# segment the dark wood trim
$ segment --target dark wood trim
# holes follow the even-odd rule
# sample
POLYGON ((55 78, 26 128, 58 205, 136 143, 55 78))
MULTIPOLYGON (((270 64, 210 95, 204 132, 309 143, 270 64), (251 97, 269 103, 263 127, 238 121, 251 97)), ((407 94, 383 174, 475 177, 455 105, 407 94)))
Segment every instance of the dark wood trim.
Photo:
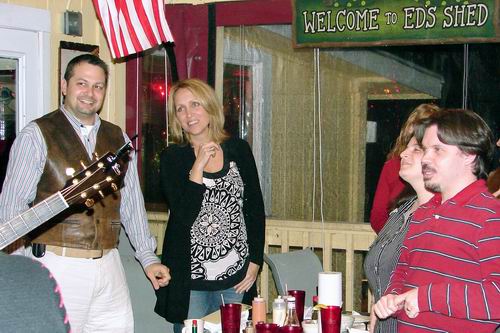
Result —
POLYGON ((216 65, 216 44, 217 40, 216 35, 216 8, 215 4, 210 4, 208 7, 208 39, 207 62, 207 83, 213 87, 215 87, 215 79, 216 75, 215 71, 216 65))
POLYGON ((142 178, 142 156, 140 152, 142 145, 142 119, 140 116, 142 113, 142 107, 140 100, 142 85, 142 73, 141 69, 142 65, 142 57, 136 57, 126 62, 126 118, 125 131, 130 138, 136 134, 138 135, 137 140, 133 143, 137 153, 137 161, 139 178, 142 178))

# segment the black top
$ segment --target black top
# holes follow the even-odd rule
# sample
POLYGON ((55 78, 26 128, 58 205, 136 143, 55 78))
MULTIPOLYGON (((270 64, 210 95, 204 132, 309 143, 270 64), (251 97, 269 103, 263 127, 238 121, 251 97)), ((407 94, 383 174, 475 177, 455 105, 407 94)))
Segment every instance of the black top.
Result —
MULTIPOLYGON (((170 213, 163 248, 162 263, 169 267, 172 279, 167 287, 160 288, 157 292, 157 303, 154 311, 171 322, 181 322, 187 318, 191 285, 190 248, 191 240, 190 235, 191 227, 199 214, 206 189, 205 185, 196 183, 189 180, 189 173, 195 160, 194 150, 189 146, 172 145, 162 152, 160 162, 160 182, 170 213)), ((250 147, 247 142, 239 139, 230 139, 220 145, 224 154, 224 160, 236 163, 244 185, 243 212, 248 240, 248 260, 262 267, 265 230, 265 219, 264 206, 256 166, 250 147)))
MULTIPOLYGON (((416 200, 416 196, 404 203, 390 214, 387 222, 370 248, 364 263, 364 270, 374 297, 374 301, 377 302, 385 292, 390 281, 390 277, 397 264, 401 251, 402 244, 405 238, 412 215, 408 213, 416 200)), ((376 325, 375 332, 386 333, 397 333, 397 321, 395 317, 390 317, 384 320, 378 320, 376 325)))

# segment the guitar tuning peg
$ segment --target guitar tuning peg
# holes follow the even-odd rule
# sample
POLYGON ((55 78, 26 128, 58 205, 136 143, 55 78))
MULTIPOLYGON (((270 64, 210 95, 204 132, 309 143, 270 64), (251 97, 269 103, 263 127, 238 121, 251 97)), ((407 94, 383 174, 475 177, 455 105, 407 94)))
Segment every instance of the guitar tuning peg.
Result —
POLYGON ((81 160, 80 159, 80 163, 84 170, 85 169, 87 168, 83 161, 81 160))
POLYGON ((105 197, 104 193, 100 190, 98 192, 102 199, 103 198, 105 197))
POLYGON ((99 158, 99 154, 96 152, 93 153, 93 154, 96 160, 100 159, 99 158))
POLYGON ((85 201, 85 205, 90 208, 91 207, 93 206, 95 202, 94 201, 93 199, 88 199, 85 201))
POLYGON ((71 168, 66 168, 65 172, 67 176, 71 176, 70 177, 74 176, 75 172, 75 169, 70 167, 71 168))
POLYGON ((110 183, 112 184, 110 185, 112 189, 112 190, 116 192, 118 190, 118 186, 114 183, 110 183))

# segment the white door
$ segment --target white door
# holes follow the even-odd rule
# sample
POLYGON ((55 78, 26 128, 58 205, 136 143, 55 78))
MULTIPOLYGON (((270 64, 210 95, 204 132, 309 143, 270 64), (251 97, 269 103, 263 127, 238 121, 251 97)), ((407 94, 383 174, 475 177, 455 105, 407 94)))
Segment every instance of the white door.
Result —
POLYGON ((0 59, 14 60, 17 66, 14 80, 16 85, 15 90, 16 132, 23 128, 28 122, 49 112, 50 88, 49 76, 50 72, 50 15, 49 11, 27 7, 4 4, 0 4, 0 55, 0 59))
POLYGON ((50 13, 45 10, 5 4, 0 4, 0 55, 0 191, 4 179, 10 148, 17 133, 29 122, 49 112, 50 86, 49 76, 50 72, 50 13))

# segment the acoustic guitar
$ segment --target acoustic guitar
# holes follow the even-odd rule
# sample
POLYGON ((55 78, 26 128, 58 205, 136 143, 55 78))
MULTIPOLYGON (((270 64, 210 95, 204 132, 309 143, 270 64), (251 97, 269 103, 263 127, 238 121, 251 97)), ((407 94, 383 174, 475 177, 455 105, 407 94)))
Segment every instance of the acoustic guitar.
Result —
POLYGON ((119 190, 116 180, 120 175, 129 153, 133 149, 130 141, 124 145, 115 153, 108 152, 99 158, 90 165, 71 177, 67 182, 64 188, 46 199, 40 202, 16 217, 6 222, 0 222, 0 250, 7 246, 65 210, 69 207, 74 204, 82 203, 89 207, 93 206, 98 200, 115 191, 119 190))

